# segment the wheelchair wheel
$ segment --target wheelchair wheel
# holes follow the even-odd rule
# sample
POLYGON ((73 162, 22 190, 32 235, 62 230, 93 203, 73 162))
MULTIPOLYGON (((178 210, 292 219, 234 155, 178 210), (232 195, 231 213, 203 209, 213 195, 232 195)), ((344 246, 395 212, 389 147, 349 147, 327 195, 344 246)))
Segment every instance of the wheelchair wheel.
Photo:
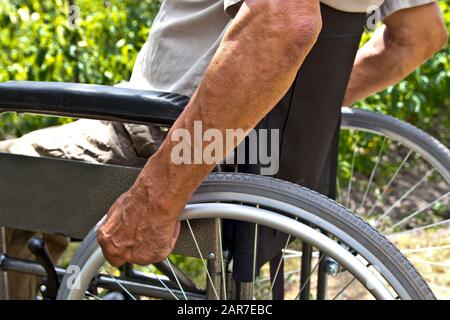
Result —
POLYGON ((166 261, 165 271, 162 266, 133 267, 134 272, 125 274, 107 264, 97 243, 94 228, 85 239, 76 253, 62 282, 58 295, 58 299, 102 299, 112 292, 119 292, 125 297, 136 299, 302 299, 304 288, 315 284, 321 261, 327 261, 327 271, 334 274, 327 287, 327 299, 434 299, 433 293, 415 269, 391 242, 361 219, 342 206, 319 194, 290 183, 266 177, 240 174, 213 174, 200 186, 182 216, 184 226, 175 250, 184 256, 173 254, 166 261), (248 238, 252 254, 250 258, 251 282, 236 282, 231 272, 234 258, 223 245, 222 225, 227 221, 238 221, 250 223, 252 232, 248 238), (265 244, 259 242, 259 234, 268 226, 273 234, 281 232, 284 236, 280 250, 279 258, 266 263, 258 257, 259 249, 265 244), (300 268, 302 256, 301 247, 306 244, 311 246, 315 266, 302 278, 300 268))
POLYGON ((410 124, 392 117, 365 110, 343 108, 337 188, 337 201, 356 213, 390 239, 419 271, 439 298, 450 299, 450 263, 450 187, 450 150, 433 137, 410 124))

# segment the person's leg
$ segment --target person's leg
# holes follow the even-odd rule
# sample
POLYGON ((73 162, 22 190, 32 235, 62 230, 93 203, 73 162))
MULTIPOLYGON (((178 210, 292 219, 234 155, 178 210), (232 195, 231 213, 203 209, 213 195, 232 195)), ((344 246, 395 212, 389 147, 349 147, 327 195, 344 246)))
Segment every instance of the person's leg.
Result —
POLYGON ((291 181, 315 190, 325 193, 325 190, 320 190, 320 184, 321 176, 328 158, 332 142, 339 124, 340 114, 343 99, 363 29, 365 14, 354 14, 341 12, 322 5, 323 29, 318 41, 308 57, 307 61, 301 68, 290 93, 288 105, 285 99, 280 105, 280 109, 268 118, 269 126, 282 127, 281 153, 279 178, 291 181))
MULTIPOLYGON (((90 120, 80 120, 70 124, 39 130, 28 134, 18 139, 9 140, 0 142, 0 153, 10 153, 40 157, 56 157, 65 159, 85 161, 93 163, 104 163, 131 166, 142 166, 147 159, 138 156, 128 132, 122 124, 90 120)), ((27 248, 27 242, 33 235, 43 238, 46 243, 49 253, 55 264, 64 252, 69 242, 67 238, 60 236, 50 235, 6 228, 6 254, 12 257, 30 260, 35 260, 27 248)), ((40 279, 34 276, 11 272, 7 272, 9 299, 33 299, 37 295, 40 279)), ((152 140, 150 134, 147 138, 150 151, 151 153, 152 140)))
MULTIPOLYGON (((341 105, 363 29, 365 15, 341 12, 321 4, 321 10, 323 27, 318 39, 302 66, 293 84, 288 92, 278 104, 258 126, 263 128, 280 130, 280 166, 277 178, 293 182, 331 196, 329 182, 334 178, 329 170, 335 165, 337 160, 330 153, 333 141, 337 141, 341 105)), ((234 276, 238 281, 249 282, 252 276, 253 246, 245 246, 247 242, 253 243, 254 226, 247 223, 241 223, 236 226, 234 276)), ((285 244, 287 237, 268 228, 260 228, 259 235, 260 246, 257 256, 260 265, 274 257, 285 244)), ((259 174, 261 169, 256 165, 241 166, 238 171, 259 174)))
MULTIPOLYGON (((58 262, 70 242, 68 238, 61 236, 38 233, 30 231, 20 230, 9 228, 5 228, 5 234, 6 254, 11 257, 32 261, 34 261, 34 255, 28 250, 27 245, 28 240, 35 236, 41 238, 45 241, 50 257, 55 265, 58 262)), ((7 272, 6 274, 8 293, 8 299, 15 300, 27 300, 34 299, 37 295, 41 279, 35 276, 16 272, 7 272)))

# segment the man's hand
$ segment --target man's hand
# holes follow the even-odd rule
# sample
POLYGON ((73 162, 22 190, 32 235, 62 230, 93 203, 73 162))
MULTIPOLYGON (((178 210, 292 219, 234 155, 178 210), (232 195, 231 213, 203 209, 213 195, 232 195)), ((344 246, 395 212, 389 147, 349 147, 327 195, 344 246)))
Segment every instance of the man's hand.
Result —
MULTIPOLYGON (((241 129, 245 132, 255 127, 286 93, 291 85, 302 63, 316 41, 322 26, 319 0, 246 0, 228 29, 197 90, 186 107, 169 132, 168 136, 156 154, 151 157, 131 190, 123 195, 113 206, 98 233, 98 240, 107 259, 115 265, 130 262, 144 265, 164 259, 173 247, 179 229, 175 221, 194 192, 214 167, 214 163, 197 163, 194 158, 190 163, 176 164, 171 156, 178 139, 172 139, 177 130, 189 131, 191 138, 195 134, 194 125, 195 121, 201 121, 203 130, 216 129, 225 137, 228 129, 241 129)), ((240 137, 233 146, 226 144, 223 155, 229 154, 245 137, 240 137)), ((196 141, 190 143, 191 155, 196 156, 196 141)), ((223 148, 222 141, 217 141, 218 147, 223 148)))
POLYGON ((138 180, 131 189, 118 198, 109 211, 104 221, 97 232, 97 238, 105 256, 110 263, 118 267, 127 261, 141 265, 146 265, 164 260, 170 253, 174 247, 180 230, 180 222, 176 220, 179 212, 173 212, 174 207, 170 208, 167 203, 161 203, 161 199, 157 197, 157 192, 153 193, 147 191, 146 187, 142 185, 138 180))

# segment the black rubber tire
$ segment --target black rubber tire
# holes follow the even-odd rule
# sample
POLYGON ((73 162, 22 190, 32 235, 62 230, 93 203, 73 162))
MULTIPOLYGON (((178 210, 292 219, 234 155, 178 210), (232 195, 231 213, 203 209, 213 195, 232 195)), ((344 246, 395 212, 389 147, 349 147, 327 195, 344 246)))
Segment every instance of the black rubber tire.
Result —
MULTIPOLYGON (((192 199, 192 203, 204 202, 209 197, 206 202, 213 202, 216 194, 227 194, 231 197, 230 201, 236 200, 235 196, 239 194, 257 196, 282 202, 308 211, 315 219, 306 220, 323 228, 325 224, 332 225, 345 234, 354 239, 366 250, 375 256, 402 286, 412 300, 421 299, 429 300, 435 298, 429 287, 413 266, 390 241, 360 218, 342 206, 322 195, 297 185, 283 181, 267 177, 244 174, 224 173, 214 173, 200 186, 192 199), (320 220, 322 225, 316 223, 320 220)), ((70 264, 82 267, 92 253, 97 247, 94 228, 85 239, 70 264)), ((58 298, 63 299, 68 295, 67 274, 62 281, 58 298)), ((224 199, 216 199, 220 202, 224 199)), ((304 215, 301 219, 305 220, 304 215)))
POLYGON ((362 131, 366 130, 368 131, 383 132, 386 136, 404 144, 419 154, 434 167, 436 168, 446 181, 450 184, 450 150, 435 138, 411 124, 391 116, 371 111, 351 108, 342 108, 342 118, 341 129, 347 127, 357 128, 362 131))

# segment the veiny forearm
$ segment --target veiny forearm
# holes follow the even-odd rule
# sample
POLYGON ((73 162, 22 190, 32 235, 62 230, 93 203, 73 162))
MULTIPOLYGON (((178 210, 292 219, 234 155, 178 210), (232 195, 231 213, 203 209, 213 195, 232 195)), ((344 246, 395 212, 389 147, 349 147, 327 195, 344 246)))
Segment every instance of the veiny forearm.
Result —
MULTIPOLYGON (((203 131, 212 128, 219 129, 225 137, 225 129, 252 129, 271 110, 287 91, 305 57, 316 40, 320 27, 320 21, 313 21, 310 16, 318 17, 319 4, 317 0, 287 1, 265 1, 277 6, 277 12, 283 12, 282 5, 287 15, 276 17, 276 24, 270 14, 258 13, 258 10, 268 10, 257 6, 263 1, 246 1, 225 36, 217 52, 209 66, 202 82, 186 108, 169 132, 168 137, 159 150, 149 161, 136 182, 151 192, 161 192, 162 202, 173 203, 173 212, 179 212, 195 190, 213 168, 215 164, 187 164, 175 165, 171 159, 171 153, 175 143, 171 141, 172 134, 179 129, 188 129, 194 137, 194 121, 202 121, 203 131), (292 28, 292 24, 297 26, 297 33, 292 36, 289 42, 285 40, 289 35, 285 28, 292 28), (297 8, 292 7, 297 2, 297 8)), ((233 149, 228 146, 224 151, 224 156, 233 149)))
POLYGON ((375 33, 373 37, 358 51, 344 99, 344 105, 350 105, 372 94, 380 91, 392 85, 397 83, 413 71, 419 65, 423 62, 419 57, 412 52, 386 39, 386 30, 384 27, 375 33))
POLYGON ((305 57, 315 42, 321 28, 319 0, 246 0, 224 38, 206 73, 202 82, 185 110, 169 132, 168 137, 156 154, 150 159, 133 186, 113 204, 97 233, 97 239, 106 258, 115 266, 119 266, 126 262, 145 265, 165 260, 174 247, 180 227, 177 218, 197 187, 220 159, 234 148, 245 136, 240 136, 235 143, 227 146, 225 140, 225 149, 210 162, 195 153, 198 148, 203 150, 203 139, 191 141, 187 148, 193 155, 190 163, 178 164, 171 156, 178 142, 173 140, 179 132, 187 130, 192 137, 195 133, 194 123, 199 120, 202 124, 202 133, 209 129, 215 129, 223 135, 226 129, 240 129, 246 131, 254 127, 275 105, 288 89, 305 57))
POLYGON ((344 105, 349 105, 399 82, 419 66, 447 43, 447 30, 437 3, 431 3, 426 5, 415 7, 397 12, 387 18, 384 25, 374 33, 373 37, 358 51, 344 100, 344 105))

